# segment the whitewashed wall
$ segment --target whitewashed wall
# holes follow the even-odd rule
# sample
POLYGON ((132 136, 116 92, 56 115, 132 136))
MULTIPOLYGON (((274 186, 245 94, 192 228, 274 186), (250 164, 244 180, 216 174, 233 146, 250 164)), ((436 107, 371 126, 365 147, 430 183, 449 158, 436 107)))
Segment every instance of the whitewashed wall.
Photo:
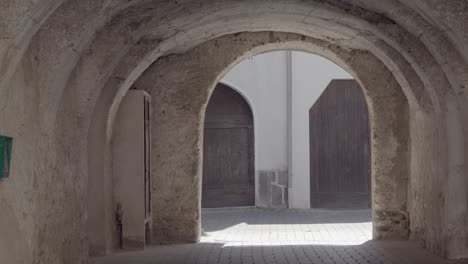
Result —
POLYGON ((309 138, 309 110, 317 100, 328 85, 333 79, 353 79, 350 75, 340 67, 325 58, 316 55, 300 52, 293 52, 292 55, 292 152, 292 185, 290 189, 289 202, 290 207, 295 208, 310 208, 310 165, 309 138))
POLYGON ((240 63, 235 67, 222 79, 223 83, 238 91, 249 103, 253 111, 255 131, 256 201, 257 206, 272 207, 310 208, 310 194, 309 185, 310 180, 309 165, 309 122, 308 111, 332 79, 348 79, 352 78, 347 72, 332 62, 319 56, 301 52, 296 52, 278 51, 259 55, 240 63), (291 178, 288 187, 288 173, 291 178), (288 89, 292 91, 288 98, 288 89), (291 164, 289 164, 289 155, 291 155, 291 164), (291 114, 291 120, 289 120, 289 110, 291 114), (290 124, 291 131, 287 132, 290 124))

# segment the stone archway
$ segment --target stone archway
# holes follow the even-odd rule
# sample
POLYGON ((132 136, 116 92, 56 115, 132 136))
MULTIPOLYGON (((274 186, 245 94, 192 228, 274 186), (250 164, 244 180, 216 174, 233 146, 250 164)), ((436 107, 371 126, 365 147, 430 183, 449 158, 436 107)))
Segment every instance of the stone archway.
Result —
MULTIPOLYGON (((233 43, 222 42, 223 47, 211 41, 212 49, 195 59, 194 47, 228 34, 264 31, 289 32, 317 38, 316 45, 322 47, 321 54, 337 53, 355 72, 361 83, 397 87, 396 78, 409 104, 399 104, 399 95, 393 90, 366 91, 374 116, 375 148, 388 150, 373 157, 376 192, 388 194, 374 201, 377 206, 394 205, 389 211, 375 211, 374 219, 381 224, 377 233, 394 232, 391 228, 401 224, 407 229, 408 218, 401 222, 401 212, 409 212, 410 238, 420 241, 433 252, 453 258, 467 257, 467 182, 466 172, 468 141, 465 137, 468 121, 466 88, 468 83, 467 22, 466 1, 415 0, 409 1, 383 0, 320 0, 300 1, 296 0, 246 1, 231 0, 181 1, 98 1, 47 0, 27 1, 5 0, 0 11, 2 38, 0 42, 0 113, 1 133, 15 138, 11 180, 0 182, 0 205, 6 209, 1 218, 10 224, 0 226, 0 235, 18 238, 0 256, 1 261, 14 264, 20 260, 56 263, 73 260, 77 263, 86 261, 88 244, 101 254, 112 250, 114 212, 111 203, 112 173, 110 169, 113 122, 121 99, 139 76, 156 60, 155 66, 174 63, 174 57, 180 56, 188 61, 181 69, 197 69, 193 61, 198 60, 202 66, 216 54, 223 63, 205 69, 219 74, 232 61, 251 48, 259 52, 277 48, 295 48, 284 43, 275 34, 265 35, 261 43, 247 39, 237 39, 242 47, 238 51, 233 43), (396 119, 409 121, 396 129, 392 124, 396 119), (409 180, 408 192, 397 187, 409 180), (409 153, 390 159, 393 153, 409 153), (225 47, 233 54, 218 52, 225 47), (376 71, 382 74, 372 76, 367 73, 376 71), (264 50, 255 48, 265 44, 264 50)), ((168 129, 181 128, 179 141, 170 140, 160 146, 186 150, 187 159, 163 157, 155 173, 174 171, 174 183, 163 182, 177 194, 187 183, 193 191, 200 182, 185 180, 184 175, 199 175, 196 159, 199 151, 188 152, 199 146, 199 138, 192 139, 190 127, 196 127, 202 117, 197 101, 203 106, 205 89, 212 83, 204 83, 192 103, 183 105, 177 110, 188 115, 174 121, 189 121, 185 126, 171 124, 162 118, 160 123, 169 125, 168 129), (171 167, 176 161, 181 167, 171 167)), ((174 200, 174 213, 161 208, 163 225, 176 216, 182 216, 174 224, 188 224, 189 233, 179 236, 184 230, 156 230, 162 237, 166 232, 179 240, 196 241, 197 214, 190 206, 198 206, 195 191, 182 194, 180 200, 174 200)), ((175 94, 160 93, 176 104, 179 99, 193 95, 189 90, 174 89, 175 94)), ((171 71, 161 70, 169 75, 198 79, 201 74, 187 72, 182 76, 178 68, 171 71)), ((290 42, 296 40, 298 49, 313 51, 299 43, 308 37, 291 37, 290 42)), ((159 206, 171 203, 161 196, 159 206)), ((165 127, 157 131, 166 137, 165 127)), ((205 77, 216 80, 210 71, 205 77)), ((162 84, 173 84, 162 80, 162 84)))
MULTIPOLYGON (((176 34, 160 38, 158 34, 172 32, 165 23, 159 24, 157 18, 159 13, 152 14, 155 9, 150 5, 135 6, 130 16, 122 16, 122 21, 107 28, 92 44, 90 49, 96 52, 92 56, 84 57, 67 89, 72 96, 79 83, 92 83, 87 86, 90 94, 97 94, 100 90, 100 97, 93 115, 89 143, 92 148, 107 149, 110 144, 114 117, 122 97, 129 88, 151 63, 169 54, 184 54, 197 45, 225 34, 244 31, 272 30, 298 33, 322 39, 335 49, 364 50, 375 56, 388 68, 400 85, 412 107, 408 109, 411 123, 412 138, 418 139, 411 143, 411 176, 408 194, 415 202, 408 205, 412 209, 410 225, 412 239, 423 241, 434 253, 456 256, 463 250, 460 242, 466 235, 459 218, 448 217, 441 212, 447 208, 455 209, 452 203, 444 203, 443 195, 436 198, 433 193, 446 193, 447 180, 441 176, 449 172, 450 178, 459 183, 465 182, 457 169, 462 163, 463 151, 452 146, 444 150, 446 131, 440 131, 440 127, 446 127, 444 108, 446 103, 452 105, 453 122, 462 122, 458 106, 460 97, 453 97, 446 102, 445 93, 457 89, 460 79, 450 75, 466 67, 457 58, 455 49, 447 54, 435 46, 451 46, 443 41, 443 34, 424 35, 430 40, 415 37, 418 29, 429 32, 439 32, 409 10, 394 1, 387 7, 406 11, 402 13, 398 12, 388 17, 402 19, 405 23, 396 23, 387 17, 364 8, 333 1, 327 2, 311 2, 281 1, 240 3, 227 1, 223 6, 209 5, 179 5, 166 9, 183 15, 177 25, 185 24, 184 30, 176 30, 176 34), (111 34, 116 40, 116 56, 108 52, 106 43, 111 34), (110 77, 94 70, 95 59, 107 66, 105 71, 110 77), (129 46, 127 39, 144 32, 149 33, 129 46), (454 163, 445 164, 446 150, 454 157, 454 163), (154 19, 140 24, 143 13, 154 19), (450 58, 449 62, 452 67, 440 63, 440 58, 450 58), (140 31, 129 33, 126 26, 130 24, 140 31), (426 199, 438 205, 430 208, 424 206, 426 199), (432 190, 423 186, 427 177, 432 179, 429 184, 432 190), (450 237, 450 243, 442 242, 445 235, 450 237), (434 161, 432 166, 422 165, 428 160, 434 161), (440 223, 449 223, 457 228, 451 228, 440 223), (258 10, 258 16, 251 14, 250 10, 258 10), (447 83, 446 74, 451 76, 451 83, 447 83), (156 29, 153 35, 144 30, 156 29), (230 19, 218 21, 227 14, 230 19), (328 18, 329 14, 343 19, 328 18), (217 21, 204 25, 203 21, 217 21), (252 16, 258 23, 251 23, 252 16), (423 131, 412 132, 424 127, 423 131), (102 75, 95 80, 95 75, 102 75), (311 8, 316 11, 308 12, 311 8)), ((109 183, 110 174, 106 167, 110 158, 105 151, 97 154, 89 149, 90 174, 88 179, 93 180, 102 176, 109 183)), ((105 211, 104 223, 99 228, 99 232, 91 235, 103 241, 109 250, 112 238, 108 231, 112 221, 112 207, 100 211, 105 211)), ((459 195, 449 195, 449 200, 464 203, 459 195)), ((102 221, 93 213, 91 223, 102 221)), ((458 133, 452 143, 460 142, 461 138, 458 133)), ((74 99, 64 96, 63 102, 74 99)), ((107 194, 102 200, 112 199, 107 194)), ((101 189, 109 188, 104 184, 101 189)), ((68 105, 64 108, 74 108, 68 105)))
POLYGON ((393 76, 383 64, 368 52, 357 50, 346 50, 322 41, 294 34, 261 32, 262 33, 244 33, 225 36, 206 43, 184 54, 165 57, 154 64, 148 70, 134 85, 158 96, 154 101, 154 141, 153 151, 157 153, 153 159, 154 169, 153 173, 154 181, 160 183, 154 187, 157 198, 153 200, 154 241, 177 242, 198 241, 200 224, 200 207, 202 144, 203 140, 202 136, 205 107, 210 94, 215 85, 226 72, 239 62, 250 56, 268 51, 283 49, 292 49, 312 52, 331 59, 352 73, 364 89, 371 116, 372 144, 372 178, 374 233, 375 239, 394 238, 407 238, 409 229, 406 194, 408 186, 408 150, 409 130, 407 111, 408 103, 400 87, 393 76), (174 207, 170 201, 181 201, 174 207), (178 74, 183 74, 184 78, 180 78, 178 74), (164 181, 168 178, 174 181, 164 181))

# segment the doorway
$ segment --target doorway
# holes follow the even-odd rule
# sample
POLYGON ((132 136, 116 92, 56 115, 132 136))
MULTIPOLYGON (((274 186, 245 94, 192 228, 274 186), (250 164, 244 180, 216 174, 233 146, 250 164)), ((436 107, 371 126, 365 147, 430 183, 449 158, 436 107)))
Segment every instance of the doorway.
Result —
POLYGON ((371 195, 370 141, 369 115, 366 101, 361 88, 355 80, 333 80, 309 111, 310 139, 310 185, 311 195, 310 199, 312 208, 331 208, 362 209, 371 207, 370 199, 371 195))
POLYGON ((223 84, 218 84, 215 89, 209 101, 206 111, 204 135, 203 164, 202 207, 206 208, 248 206, 255 206, 254 138, 253 121, 253 117, 251 109, 249 105, 241 95, 231 88, 223 84))

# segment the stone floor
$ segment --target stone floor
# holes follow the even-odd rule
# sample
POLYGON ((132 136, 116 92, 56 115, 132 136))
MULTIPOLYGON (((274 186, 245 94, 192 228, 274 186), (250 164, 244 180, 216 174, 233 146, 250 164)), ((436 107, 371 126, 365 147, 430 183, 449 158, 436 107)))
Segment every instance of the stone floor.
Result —
POLYGON ((441 264, 468 263, 461 261, 445 261, 428 253, 412 242, 394 242, 371 241, 371 215, 369 210, 342 211, 324 210, 269 210, 246 208, 236 209, 214 209, 204 210, 202 215, 204 234, 200 243, 193 244, 147 247, 146 251, 134 252, 125 252, 102 258, 93 259, 91 263, 96 264, 184 264, 213 264, 217 263, 228 264, 257 264, 261 263, 294 264, 304 264, 308 263, 321 264, 355 264, 359 263, 382 264, 441 264))

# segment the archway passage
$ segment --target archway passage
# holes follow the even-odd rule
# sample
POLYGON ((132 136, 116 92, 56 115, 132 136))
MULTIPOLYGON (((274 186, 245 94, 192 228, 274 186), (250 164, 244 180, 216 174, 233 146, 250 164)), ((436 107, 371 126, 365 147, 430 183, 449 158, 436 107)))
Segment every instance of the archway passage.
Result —
POLYGON ((202 207, 207 208, 242 206, 255 206, 254 148, 253 117, 250 107, 243 97, 232 89, 222 84, 218 84, 213 93, 208 104, 206 112, 204 133, 202 207))
POLYGON ((370 208, 371 185, 370 166, 370 139, 369 114, 366 101, 361 88, 355 80, 333 80, 328 86, 317 102, 312 106, 309 112, 310 138, 310 168, 311 208, 370 208))
POLYGON ((374 233, 376 238, 387 238, 391 234, 409 234, 434 253, 453 258, 468 257, 468 176, 467 101, 468 71, 468 2, 461 0, 381 0, 277 0, 135 1, 3 0, 0 14, 2 37, 0 44, 0 134, 14 138, 10 178, 0 181, 1 236, 0 263, 87 263, 88 244, 97 245, 98 252, 109 252, 112 246, 114 218, 111 146, 114 123, 123 94, 148 74, 160 80, 149 82, 144 89, 153 91, 154 123, 151 160, 153 184, 152 209, 154 231, 151 238, 159 242, 195 241, 199 238, 201 189, 201 149, 203 116, 207 93, 227 66, 254 47, 266 44, 273 48, 289 48, 294 38, 305 48, 304 42, 318 44, 323 51, 348 65, 367 92, 372 120, 372 176, 374 233), (258 34, 261 30, 301 34, 303 37, 279 37, 277 33, 258 34), (100 210, 88 210, 86 200, 96 194, 97 199, 89 201, 100 205, 100 210), (247 39, 240 32, 251 32, 254 37, 247 39), (235 34, 233 38, 216 39, 230 34, 235 34), (86 233, 87 221, 92 228, 86 233))

